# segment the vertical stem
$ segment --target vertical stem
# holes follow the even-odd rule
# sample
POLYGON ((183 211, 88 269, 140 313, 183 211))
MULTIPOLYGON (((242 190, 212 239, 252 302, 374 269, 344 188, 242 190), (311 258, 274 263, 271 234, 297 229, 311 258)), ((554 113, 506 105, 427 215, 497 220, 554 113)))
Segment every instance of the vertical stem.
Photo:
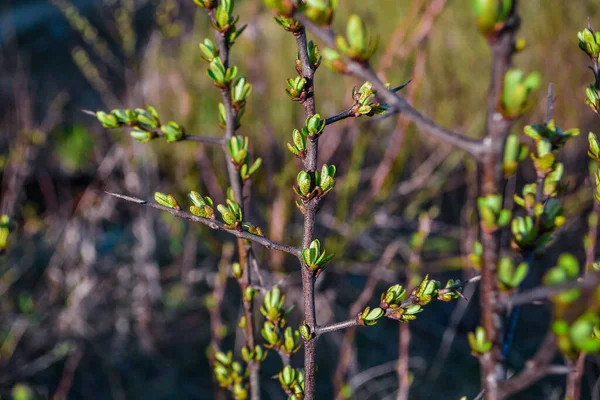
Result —
MULTIPOLYGON (((518 2, 515 0, 510 14, 503 28, 490 39, 490 47, 492 51, 492 62, 490 86, 488 96, 486 131, 485 141, 489 142, 488 152, 482 157, 481 164, 482 178, 480 192, 483 196, 500 193, 502 181, 502 159, 506 137, 512 125, 512 121, 506 120, 498 110, 497 107, 501 98, 504 76, 511 63, 512 55, 514 51, 515 32, 519 24, 519 18, 516 11, 518 2)), ((482 232, 481 241, 483 249, 481 291, 480 301, 482 312, 482 324, 485 330, 487 339, 493 343, 492 349, 480 358, 480 362, 482 370, 482 386, 484 390, 484 399, 489 400, 494 400, 498 398, 498 381, 504 376, 501 355, 501 346, 503 326, 503 314, 494 307, 500 298, 496 283, 497 279, 496 269, 499 253, 499 238, 496 232, 489 231, 481 224, 482 232)))
MULTIPOLYGON (((237 112, 233 104, 231 92, 231 87, 221 89, 222 99, 226 113, 225 142, 222 146, 223 152, 227 160, 226 164, 230 183, 234 196, 234 200, 239 204, 245 217, 244 210, 243 185, 238 168, 234 165, 232 160, 227 159, 229 156, 227 141, 233 137, 236 131, 235 122, 237 112)), ((242 239, 238 238, 237 242, 239 262, 243 272, 242 276, 238 281, 242 294, 242 303, 245 322, 244 329, 246 344, 252 352, 255 346, 254 333, 253 304, 245 300, 244 295, 245 289, 251 285, 251 269, 247 262, 248 258, 248 248, 242 239)), ((249 381, 250 387, 250 399, 255 400, 260 400, 260 365, 254 359, 247 363, 250 371, 249 381)), ((219 56, 225 68, 229 68, 229 50, 230 46, 224 34, 215 30, 215 38, 219 48, 219 56)), ((208 13, 211 20, 215 21, 215 12, 212 8, 208 13)))
MULTIPOLYGON (((297 45, 299 58, 302 66, 302 75, 307 81, 306 85, 307 99, 303 102, 305 118, 311 117, 316 114, 316 109, 314 97, 314 68, 310 62, 307 47, 306 33, 304 27, 298 32, 294 33, 297 45)), ((315 274, 302 264, 302 281, 305 322, 313 332, 317 325, 314 294, 315 274)), ((304 395, 306 400, 313 400, 315 391, 316 347, 316 338, 305 342, 304 351, 304 386, 304 395)), ((304 223, 304 230, 302 248, 308 248, 313 239, 315 218, 318 202, 318 198, 313 198, 305 204, 304 223)), ((304 162, 304 170, 311 175, 317 170, 318 139, 312 140, 308 139, 307 152, 304 162)))

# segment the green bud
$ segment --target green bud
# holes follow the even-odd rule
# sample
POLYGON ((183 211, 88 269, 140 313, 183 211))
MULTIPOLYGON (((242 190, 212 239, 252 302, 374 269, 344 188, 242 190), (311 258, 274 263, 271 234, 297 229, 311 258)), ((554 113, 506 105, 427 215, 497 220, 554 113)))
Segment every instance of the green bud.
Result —
POLYGON ((306 124, 304 129, 306 130, 305 135, 309 137, 315 137, 321 134, 324 130, 326 121, 320 118, 320 114, 316 114, 306 119, 306 124))
POLYGON ((166 138, 167 142, 172 142, 179 141, 183 139, 184 133, 183 129, 180 125, 173 121, 169 121, 167 125, 162 125, 160 129, 164 134, 166 138))
POLYGON ((201 57, 206 61, 210 63, 214 58, 219 56, 219 50, 217 46, 209 39, 204 39, 203 43, 199 45, 201 52, 201 57))
POLYGON ((372 309, 370 307, 366 307, 360 315, 358 321, 360 325, 371 326, 376 324, 380 318, 384 317, 385 311, 381 308, 377 307, 372 309))
POLYGON ((131 110, 127 109, 116 109, 111 111, 111 115, 115 116, 119 122, 119 123, 124 124, 130 125, 132 126, 137 124, 137 116, 135 112, 131 110))
POLYGON ((338 0, 307 0, 303 3, 300 3, 301 9, 308 19, 315 23, 319 25, 324 26, 330 25, 333 18, 333 14, 337 6, 338 0))
MULTIPOLYGON (((283 15, 279 15, 274 18, 276 22, 286 30, 286 31, 294 33, 299 32, 302 28, 302 24, 294 19, 283 15)), ((265 2, 270 1, 274 1, 272 0, 264 0, 265 2)), ((291 2, 291 0, 287 1, 291 2)))
POLYGON ((282 387, 285 391, 290 391, 297 382, 296 377, 296 370, 287 364, 279 374, 279 380, 282 387))
POLYGON ((310 174, 305 171, 300 171, 297 177, 297 192, 301 197, 306 197, 310 194, 313 189, 313 184, 312 179, 310 174))
POLYGON ((590 84, 586 90, 586 103, 592 110, 594 112, 598 114, 600 111, 600 95, 594 85, 595 84, 590 84))
POLYGON ((532 97, 532 92, 539 87, 541 80, 541 76, 537 73, 532 73, 525 77, 523 71, 516 69, 506 71, 500 107, 503 114, 506 118, 514 118, 530 110, 534 104, 532 97))
POLYGON ((246 77, 239 77, 235 82, 232 89, 232 98, 235 106, 237 110, 238 109, 246 104, 246 99, 250 96, 252 89, 252 85, 246 82, 246 77))
POLYGON ((512 0, 472 0, 472 7, 476 17, 478 27, 481 33, 487 36, 495 32, 507 18, 512 7, 512 0))
POLYGON ((234 215, 228 208, 223 205, 219 204, 218 206, 217 204, 217 209, 220 213, 222 217, 222 218, 227 225, 230 228, 234 226, 237 221, 234 215))
POLYGON ((268 352, 261 346, 259 345, 255 345, 254 354, 254 359, 259 362, 262 363, 266 359, 267 355, 268 352))
POLYGON ((590 58, 594 59, 598 59, 600 52, 600 32, 595 33, 587 28, 577 34, 578 40, 578 44, 581 50, 585 52, 590 58))
POLYGON ((315 335, 314 334, 310 328, 306 323, 303 323, 299 328, 299 332, 303 339, 307 342, 313 339, 315 335))
POLYGON ((299 331, 295 330, 288 326, 284 332, 284 338, 282 348, 283 351, 290 355, 298 351, 300 347, 300 343, 299 341, 300 335, 299 331))
POLYGON ((592 159, 596 161, 600 161, 600 141, 599 143, 598 138, 593 132, 589 132, 588 135, 589 146, 588 151, 588 156, 592 159))
POLYGON ((102 111, 99 111, 95 113, 98 120, 102 125, 103 127, 108 129, 112 129, 120 127, 120 124, 118 120, 115 115, 109 114, 108 114, 102 111))
POLYGON ((165 207, 167 207, 173 209, 180 210, 180 207, 177 202, 175 198, 171 195, 166 194, 159 192, 155 192, 154 197, 155 201, 159 204, 165 207))
POLYGON ((153 129, 157 129, 160 125, 160 121, 158 115, 153 107, 149 106, 147 111, 141 108, 136 108, 135 111, 137 115, 137 119, 138 123, 153 129))
POLYGON ((261 334, 267 343, 265 346, 271 348, 280 346, 281 341, 277 332, 277 326, 270 321, 265 321, 261 330, 261 334))
POLYGON ((346 33, 346 38, 339 36, 336 39, 336 45, 341 52, 350 58, 362 62, 367 61, 374 53, 377 48, 377 40, 371 40, 364 24, 360 17, 357 15, 352 15, 348 21, 346 33))
POLYGON ((144 131, 136 129, 135 129, 130 132, 130 136, 138 142, 141 143, 146 143, 155 138, 156 136, 155 132, 144 131))
POLYGON ((243 276, 243 270, 240 263, 236 262, 235 261, 232 265, 232 274, 234 278, 239 279, 243 276))
POLYGON ((397 284, 387 288, 386 292, 382 293, 380 301, 380 306, 383 310, 390 308, 397 308, 402 302, 406 297, 406 291, 401 285, 397 284))
POLYGON ((258 292, 257 290, 250 286, 247 286, 244 292, 244 299, 247 303, 251 303, 258 292))
POLYGON ((499 262, 497 267, 498 285, 502 291, 510 291, 519 286, 525 278, 528 272, 528 265, 524 262, 519 264, 519 266, 515 268, 512 260, 507 257, 502 257, 499 262))
POLYGON ((468 332, 468 339, 473 355, 477 357, 481 356, 489 352, 492 346, 492 342, 488 341, 487 342, 485 330, 482 326, 478 326, 475 332, 468 332))

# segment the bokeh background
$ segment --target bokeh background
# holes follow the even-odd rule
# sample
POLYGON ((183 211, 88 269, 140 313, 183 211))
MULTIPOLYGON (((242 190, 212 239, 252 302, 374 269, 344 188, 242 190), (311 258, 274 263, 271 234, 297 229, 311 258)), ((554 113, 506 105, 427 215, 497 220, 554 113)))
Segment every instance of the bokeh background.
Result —
MULTIPOLYGON (((0 394, 2 398, 137 399, 212 399, 215 395, 206 353, 212 330, 220 332, 223 348, 240 348, 241 336, 235 327, 240 314, 237 283, 228 277, 233 250, 231 237, 108 197, 104 189, 150 199, 155 191, 169 192, 182 199, 189 190, 198 190, 220 201, 227 180, 221 150, 192 143, 134 143, 125 131, 107 131, 82 111, 154 105, 163 119, 176 121, 196 135, 221 136, 216 110, 220 95, 207 77, 197 44, 211 33, 206 16, 189 0, 10 0, 0 3, 0 167, 2 171, 2 212, 12 217, 8 248, 0 257, 0 394), (223 291, 223 296, 213 296, 215 287, 223 291)), ((404 283, 413 233, 419 228, 419 214, 437 208, 416 274, 429 273, 437 279, 474 275, 467 258, 473 239, 474 164, 462 153, 424 137, 409 124, 394 117, 371 123, 364 118, 329 126, 320 144, 320 162, 337 164, 339 180, 318 214, 317 234, 338 256, 318 282, 317 312, 320 324, 344 319, 366 284, 375 286, 370 305, 378 302, 378 294, 392 283, 404 283), (367 280, 374 269, 380 271, 376 279, 367 280)), ((404 93, 417 108, 443 125, 477 138, 482 133, 491 54, 474 24, 468 0, 349 0, 340 3, 334 26, 341 31, 349 13, 360 13, 380 40, 373 65, 393 86, 413 79, 404 93)), ((250 219, 275 240, 292 244, 301 243, 301 215, 295 207, 292 188, 298 164, 285 147, 293 128, 302 125, 302 108, 285 96, 285 79, 294 77, 295 44, 292 36, 281 29, 259 1, 238 0, 237 10, 248 27, 232 51, 233 60, 254 86, 240 132, 249 137, 254 154, 263 158, 263 167, 251 184, 250 219)), ((521 0, 522 29, 519 36, 527 40, 527 48, 515 57, 515 65, 527 71, 540 71, 545 86, 553 81, 556 100, 555 120, 561 127, 600 131, 599 122, 584 104, 584 89, 592 78, 585 55, 577 48, 576 33, 587 25, 587 17, 600 30, 600 3, 596 0, 521 0)), ((467 301, 432 305, 411 324, 411 399, 475 398, 479 391, 478 361, 470 355, 465 335, 478 325, 478 294, 470 288, 467 301)), ((351 342, 346 382, 355 399, 392 399, 397 388, 398 325, 387 320, 372 328, 359 329, 351 342)), ((592 203, 584 134, 563 151, 568 189, 563 196, 569 220, 548 252, 534 264, 532 283, 548 269, 561 251, 570 251, 583 258, 583 240, 592 203)), ((507 365, 517 371, 534 351, 548 326, 549 310, 543 306, 524 308, 507 365)), ((362 83, 320 67, 316 80, 317 110, 325 117, 351 106, 351 90, 362 83)), ((264 274, 273 282, 285 277, 289 305, 300 301, 300 274, 295 260, 257 248, 264 274)), ((318 345, 318 398, 333 398, 333 380, 343 336, 337 333, 322 338, 318 345)), ((564 377, 548 377, 515 399, 561 399, 564 377)), ((262 372, 265 399, 284 398, 275 376, 281 366, 276 356, 269 356, 262 372)), ((600 392, 598 357, 588 357, 583 383, 584 399, 600 392)), ((545 90, 538 91, 539 104, 514 126, 518 133, 524 124, 544 120, 545 90)), ((517 188, 534 179, 533 169, 526 161, 516 177, 506 184, 517 188)), ((300 313, 295 313, 291 323, 299 324, 300 313)))

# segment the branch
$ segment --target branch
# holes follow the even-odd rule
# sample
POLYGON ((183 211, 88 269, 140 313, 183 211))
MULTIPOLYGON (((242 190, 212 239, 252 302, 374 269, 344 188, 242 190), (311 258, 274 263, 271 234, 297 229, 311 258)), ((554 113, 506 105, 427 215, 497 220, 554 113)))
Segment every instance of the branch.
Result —
MULTIPOLYGON (((308 96, 303 103, 305 118, 311 117, 316 114, 316 109, 314 95, 314 68, 310 61, 307 46, 306 32, 304 27, 298 32, 294 33, 298 50, 298 55, 302 68, 302 77, 306 79, 306 90, 308 96)), ((300 265, 302 272, 302 281, 304 316, 305 322, 313 331, 317 326, 315 303, 315 274, 306 267, 300 257, 300 265)), ((316 348, 316 338, 304 342, 304 371, 305 375, 304 384, 304 394, 306 400, 314 400, 315 396, 316 348)), ((302 244, 302 248, 308 248, 313 240, 315 220, 319 199, 316 197, 305 203, 304 222, 304 230, 302 244)), ((304 170, 313 175, 317 168, 318 140, 308 140, 306 156, 304 160, 304 170)))
MULTIPOLYGON (((225 139, 220 137, 201 136, 186 134, 178 141, 193 141, 208 144, 222 145, 226 144, 225 139)), ((96 117, 96 113, 90 110, 82 109, 81 111, 85 114, 96 117)), ((159 137, 165 137, 164 133, 159 129, 156 129, 152 131, 159 137)))
POLYGON ((192 221, 201 223, 214 230, 224 231, 233 235, 239 238, 249 240, 270 249, 281 251, 289 254, 301 260, 301 249, 272 241, 264 237, 245 232, 226 228, 224 223, 214 220, 199 217, 184 211, 169 208, 155 203, 151 203, 141 199, 116 193, 105 191, 109 195, 124 200, 138 204, 148 206, 160 210, 165 211, 176 217, 192 221))
MULTIPOLYGON (((459 133, 440 126, 430 119, 424 116, 407 103, 405 99, 387 88, 370 66, 346 58, 346 62, 347 72, 364 80, 371 82, 373 86, 378 92, 378 96, 382 98, 391 108, 390 112, 397 112, 403 114, 404 117, 414 123, 423 132, 441 141, 452 145, 467 152, 476 158, 480 158, 485 151, 487 147, 483 141, 467 137, 459 133)), ((305 16, 299 12, 295 12, 293 17, 304 25, 315 35, 326 43, 330 48, 336 48, 335 39, 335 34, 331 28, 319 26, 313 23, 305 16)))
POLYGON ((586 291, 591 291, 600 285, 600 272, 595 271, 586 274, 577 280, 558 285, 548 286, 542 286, 517 294, 505 299, 498 304, 499 309, 509 309, 513 307, 534 303, 540 301, 546 300, 560 293, 569 289, 576 288, 586 291))
MULTIPOLYGON (((359 325, 358 320, 358 316, 344 321, 328 325, 320 326, 315 329, 315 333, 317 336, 323 334, 340 330, 359 325)), ((446 294, 451 292, 455 292, 463 287, 467 284, 479 282, 482 277, 478 275, 465 281, 456 284, 447 288, 441 289, 438 291, 438 295, 446 294)), ((416 303, 416 297, 411 296, 404 301, 396 308, 391 308, 387 309, 384 316, 386 317, 390 315, 399 308, 405 308, 416 303)))
POLYGON ((499 383, 498 390, 498 398, 503 399, 526 388, 543 377, 551 371, 548 367, 554 358, 557 349, 556 340, 553 333, 549 332, 546 336, 543 343, 538 349, 535 355, 531 359, 526 362, 525 367, 520 373, 512 377, 508 380, 499 383))

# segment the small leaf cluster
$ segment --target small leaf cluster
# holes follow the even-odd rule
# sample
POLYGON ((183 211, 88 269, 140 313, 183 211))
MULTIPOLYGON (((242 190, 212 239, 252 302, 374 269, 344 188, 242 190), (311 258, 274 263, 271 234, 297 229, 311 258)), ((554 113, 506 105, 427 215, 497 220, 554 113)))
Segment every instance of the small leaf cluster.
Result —
POLYGON ((347 57, 356 61, 367 62, 377 49, 378 41, 377 39, 372 39, 362 19, 358 15, 354 14, 350 16, 347 24, 346 33, 346 37, 339 35, 336 39, 336 45, 339 51, 347 57))
POLYGON ((159 192, 155 192, 154 197, 155 201, 159 204, 170 209, 181 210, 181 208, 178 203, 176 199, 172 195, 159 192))
POLYGON ((262 158, 257 158, 252 164, 248 150, 248 137, 244 136, 233 136, 228 142, 228 150, 231 161, 239 170, 241 179, 244 181, 248 180, 260 167, 262 162, 262 158))
POLYGON ((516 268, 513 261, 510 257, 501 257, 497 267, 497 276, 499 289, 504 292, 510 292, 518 288, 525 278, 527 276, 529 268, 527 262, 521 262, 516 268))
MULTIPOLYGON (((557 261, 557 265, 549 269, 543 277, 543 283, 550 286, 555 285, 562 284, 575 279, 579 276, 580 268, 579 263, 576 257, 569 253, 565 253, 560 255, 557 261)), ((569 304, 578 299, 581 293, 579 289, 575 288, 560 293, 553 298, 554 303, 559 311, 569 304)))
POLYGON ((243 214, 240 205, 235 201, 228 198, 226 201, 226 205, 218 204, 217 209, 221 215, 222 219, 226 223, 225 227, 228 229, 242 230, 243 214))
POLYGON ((323 131, 327 122, 321 118, 320 113, 308 118, 306 120, 305 126, 300 129, 294 129, 292 135, 292 140, 293 144, 287 143, 288 150, 298 158, 303 159, 306 157, 307 145, 307 140, 316 140, 323 131))
POLYGON ((557 161, 557 153, 566 143, 570 139, 579 135, 581 130, 575 128, 564 131, 557 127, 553 119, 547 123, 543 124, 534 124, 525 126, 524 133, 534 141, 536 151, 530 154, 534 164, 538 176, 544 177, 552 171, 557 161))
POLYGON ((268 353, 263 347, 259 345, 255 345, 253 351, 247 346, 242 346, 241 353, 243 360, 247 363, 254 361, 261 363, 266 359, 268 353))
POLYGON ((233 11, 235 4, 235 0, 220 0, 215 13, 215 18, 211 20, 211 24, 215 30, 224 35, 228 45, 232 45, 245 29, 246 25, 242 26, 239 30, 235 27, 239 19, 239 16, 233 16, 233 11))
POLYGON ((2 251, 6 249, 8 245, 8 239, 10 231, 10 224, 11 220, 10 216, 4 214, 0 216, 0 251, 2 251))
MULTIPOLYGON (((322 59, 319 47, 310 39, 307 43, 307 50, 308 60, 313 69, 313 72, 317 70, 321 63, 322 59)), ((303 69, 302 62, 300 59, 300 55, 298 52, 295 63, 296 72, 301 76, 303 76, 303 69)))
POLYGON ((189 209, 190 213, 199 217, 215 220, 215 215, 213 207, 213 201, 209 196, 203 197, 196 191, 192 191, 187 194, 189 199, 192 204, 189 209))
POLYGON ((312 174, 302 170, 297 174, 297 186, 294 186, 294 190, 297 195, 301 197, 302 201, 306 202, 314 198, 319 199, 329 192, 335 185, 334 177, 336 172, 336 167, 332 165, 330 166, 325 163, 322 167, 320 172, 316 171, 312 174))
POLYGON ((472 0, 472 6, 477 22, 478 27, 481 33, 486 36, 489 36, 499 31, 503 26, 509 15, 513 5, 513 0, 472 0))
POLYGON ((215 354, 213 369, 215 377, 219 386, 230 390, 235 400, 248 400, 248 390, 246 382, 245 382, 248 376, 248 370, 242 366, 242 364, 233 360, 233 356, 231 351, 225 353, 218 351, 215 354))
POLYGON ((494 232, 501 228, 506 226, 509 224, 512 214, 510 210, 502 208, 502 196, 499 194, 490 194, 490 195, 479 197, 477 200, 477 204, 479 212, 484 229, 490 232, 494 232))
POLYGON ((600 317, 597 312, 590 311, 583 314, 577 318, 574 322, 570 324, 563 319, 555 320, 552 325, 552 329, 557 338, 559 348, 563 354, 572 359, 576 357, 579 352, 592 353, 596 353, 600 351, 600 317))
POLYGON ((261 333, 266 342, 265 347, 273 349, 284 353, 290 356, 298 351, 300 347, 300 332, 287 325, 286 316, 290 313, 293 308, 285 310, 285 294, 282 294, 278 287, 274 287, 266 293, 263 304, 260 309, 261 313, 266 317, 261 333))
POLYGON ((300 4, 300 11, 304 13, 308 19, 317 24, 322 26, 326 26, 330 25, 333 19, 335 9, 337 8, 338 0, 307 0, 300 4))
POLYGON ((482 326, 478 326, 474 332, 468 332, 468 340, 473 356, 479 357, 487 353, 491 350, 492 346, 492 342, 488 340, 486 334, 485 330, 482 326))
MULTIPOLYGON (((372 311, 377 310, 382 310, 389 318, 404 322, 416 319, 416 314, 424 310, 419 304, 410 304, 403 306, 402 305, 406 297, 407 292, 401 285, 397 284, 388 288, 380 297, 380 307, 368 311, 374 316, 378 316, 372 311)), ((377 319, 373 320, 371 315, 371 320, 369 320, 369 314, 365 315, 368 308, 363 313, 361 318, 365 325, 372 325, 376 323, 377 319)))
POLYGON ((506 71, 500 105, 500 111, 505 118, 509 119, 513 119, 525 113, 531 109, 535 103, 533 97, 533 93, 539 86, 541 82, 541 77, 539 73, 531 73, 526 76, 522 70, 516 69, 506 71))
POLYGON ((165 136, 167 142, 173 142, 182 140, 185 135, 185 131, 180 125, 173 121, 168 122, 167 124, 161 125, 159 116, 155 108, 148 105, 146 109, 138 108, 134 110, 126 109, 116 109, 108 113, 101 111, 96 111, 96 117, 103 127, 109 129, 114 129, 126 126, 133 128, 130 132, 131 137, 141 143, 146 143, 160 135, 165 136))
POLYGON ((327 254, 326 249, 321 249, 321 245, 320 240, 316 239, 311 242, 309 248, 302 249, 302 259, 305 264, 306 268, 313 272, 320 272, 325 266, 336 254, 327 254))
POLYGON ((588 55, 591 59, 595 59, 597 60, 600 54, 600 32, 593 32, 591 29, 587 28, 577 33, 578 43, 580 49, 588 55))
POLYGON ((287 364, 279 374, 278 378, 282 388, 288 395, 288 400, 302 400, 304 397, 304 374, 302 370, 293 368, 287 364))
MULTIPOLYGON (((558 294, 553 299, 553 312, 554 320, 552 324, 552 330, 557 338, 558 347, 565 356, 572 359, 576 358, 579 352, 595 353, 600 351, 600 317, 598 313, 600 294, 600 289, 596 288, 595 293, 591 294, 592 303, 582 310, 575 316, 572 315, 572 304, 581 299, 581 290, 573 287, 558 294)), ((578 278, 580 268, 577 260, 572 254, 562 254, 557 261, 557 265, 549 270, 545 275, 543 280, 545 285, 554 285, 564 283, 578 278)))
POLYGON ((529 150, 527 146, 521 143, 520 143, 518 135, 514 134, 509 134, 505 143, 505 147, 503 159, 503 172, 506 179, 514 175, 517 171, 519 162, 524 160, 527 156, 529 152, 529 150))
POLYGON ((594 173, 594 177, 595 189, 593 194, 596 201, 600 202, 600 168, 597 166, 600 165, 600 143, 597 136, 593 133, 589 132, 588 136, 589 146, 588 150, 588 154, 589 158, 597 163, 594 173))
POLYGON ((352 98, 354 99, 355 103, 352 108, 353 116, 358 117, 364 115, 371 117, 372 116, 385 113, 387 106, 379 103, 376 97, 377 91, 373 89, 371 82, 365 82, 359 89, 358 91, 354 88, 352 92, 352 98))

